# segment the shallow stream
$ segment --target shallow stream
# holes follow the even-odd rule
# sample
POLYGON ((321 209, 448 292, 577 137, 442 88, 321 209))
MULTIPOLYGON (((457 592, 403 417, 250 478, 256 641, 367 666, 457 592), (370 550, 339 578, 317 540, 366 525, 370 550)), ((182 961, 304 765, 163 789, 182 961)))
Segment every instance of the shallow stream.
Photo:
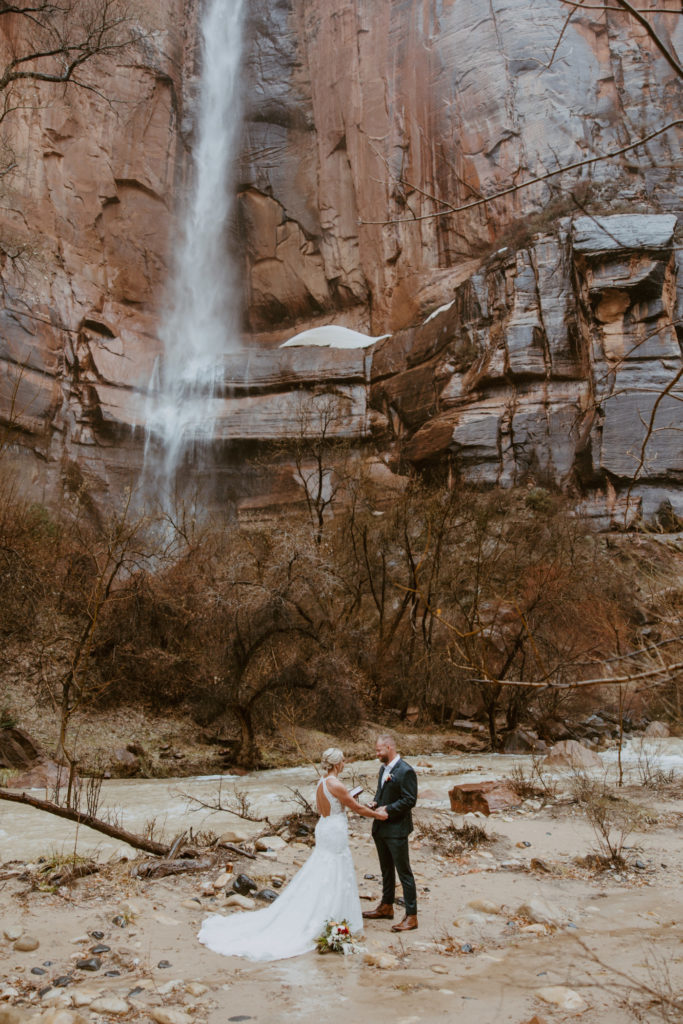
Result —
MULTIPOLYGON (((298 807, 293 791, 297 789, 312 802, 317 775, 312 765, 290 768, 256 772, 239 777, 233 775, 166 779, 111 780, 103 782, 99 814, 103 818, 107 809, 118 824, 133 832, 144 833, 150 821, 155 823, 154 839, 171 838, 184 830, 211 830, 218 835, 232 827, 247 834, 263 830, 263 824, 245 821, 227 812, 211 812, 193 805, 188 796, 212 803, 221 785, 224 804, 236 790, 246 795, 255 813, 275 819, 298 807)), ((133 856, 133 850, 127 845, 38 810, 0 801, 0 862, 33 860, 39 857, 77 853, 103 860, 133 856)), ((409 758, 418 773, 420 788, 419 807, 448 810, 448 791, 455 783, 507 777, 516 765, 529 771, 533 762, 529 755, 463 754, 434 754, 409 758)), ((683 774, 683 740, 671 738, 649 741, 629 740, 621 753, 626 781, 642 782, 643 772, 662 771, 683 774)), ((356 761, 347 765, 343 781, 365 785, 361 801, 371 799, 378 770, 377 761, 356 761)), ((617 750, 611 749, 601 753, 606 772, 613 777, 617 767, 617 750)), ((45 791, 32 791, 32 795, 45 798, 45 791)))

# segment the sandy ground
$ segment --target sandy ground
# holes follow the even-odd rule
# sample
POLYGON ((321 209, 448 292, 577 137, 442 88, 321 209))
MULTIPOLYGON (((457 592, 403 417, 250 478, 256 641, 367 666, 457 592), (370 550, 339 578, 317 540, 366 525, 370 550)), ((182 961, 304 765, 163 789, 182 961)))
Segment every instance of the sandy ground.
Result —
MULTIPOLYGON (((495 1024, 579 1020, 608 1024, 681 1019, 676 1011, 665 1017, 651 993, 683 992, 683 801, 677 788, 656 792, 632 789, 629 795, 648 810, 647 830, 629 836, 627 855, 634 867, 595 873, 574 861, 596 848, 593 833, 579 809, 563 800, 540 807, 534 803, 490 816, 486 826, 494 842, 456 857, 445 857, 417 832, 412 839, 412 857, 419 893, 419 929, 397 939, 386 922, 374 922, 366 928, 367 956, 310 955, 266 965, 215 955, 195 941, 204 914, 224 909, 225 891, 207 892, 222 868, 219 862, 201 874, 146 880, 130 877, 134 861, 106 865, 100 872, 55 890, 38 888, 40 864, 6 863, 0 872, 0 1023, 4 1008, 16 1006, 27 1020, 40 1010, 47 1022, 50 1006, 70 1008, 55 1024, 68 1024, 78 1012, 87 1021, 157 1021, 161 1024, 343 1020, 345 1024, 405 1024, 456 1020, 465 1024, 495 1024), (553 923, 537 923, 519 907, 540 896, 553 923), (98 941, 108 946, 95 973, 75 968, 75 961, 89 958, 98 941), (33 951, 19 952, 9 937, 21 931, 41 943, 33 951), (571 990, 557 997, 577 1006, 569 1009, 544 1001, 538 993, 559 987, 571 990), (66 988, 51 985, 56 979, 71 976, 66 988)), ((351 819, 353 853, 364 907, 374 906, 380 893, 377 864, 367 819, 351 819)), ((263 885, 279 874, 289 879, 310 852, 304 843, 293 842, 280 852, 259 854, 254 862, 222 854, 263 885)), ((434 822, 440 812, 422 808, 417 821, 434 822)))

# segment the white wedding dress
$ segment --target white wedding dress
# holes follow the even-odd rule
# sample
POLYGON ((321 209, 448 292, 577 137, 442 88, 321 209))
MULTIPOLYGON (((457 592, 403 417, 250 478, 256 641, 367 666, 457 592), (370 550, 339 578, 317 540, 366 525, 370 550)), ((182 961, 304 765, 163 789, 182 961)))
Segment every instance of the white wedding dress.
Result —
POLYGON ((315 848, 306 862, 275 901, 269 907, 253 912, 234 913, 229 916, 213 915, 204 921, 198 936, 199 941, 215 952, 228 956, 238 956, 257 961, 279 960, 303 954, 315 948, 315 940, 323 931, 327 920, 347 921, 353 934, 362 931, 363 921, 354 868, 349 842, 346 811, 338 800, 329 791, 323 778, 319 784, 331 806, 329 816, 320 816, 315 829, 315 848))

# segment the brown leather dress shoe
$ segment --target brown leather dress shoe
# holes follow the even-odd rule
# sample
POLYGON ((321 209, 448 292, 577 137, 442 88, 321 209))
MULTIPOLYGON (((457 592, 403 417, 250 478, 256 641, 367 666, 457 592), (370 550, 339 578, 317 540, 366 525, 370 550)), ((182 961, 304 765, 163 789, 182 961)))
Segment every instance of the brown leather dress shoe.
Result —
POLYGON ((393 905, 380 903, 375 910, 363 912, 362 916, 365 919, 393 919, 394 915, 393 905))
POLYGON ((403 920, 390 928, 394 932, 400 932, 417 929, 418 927, 418 920, 416 915, 406 915, 403 920))

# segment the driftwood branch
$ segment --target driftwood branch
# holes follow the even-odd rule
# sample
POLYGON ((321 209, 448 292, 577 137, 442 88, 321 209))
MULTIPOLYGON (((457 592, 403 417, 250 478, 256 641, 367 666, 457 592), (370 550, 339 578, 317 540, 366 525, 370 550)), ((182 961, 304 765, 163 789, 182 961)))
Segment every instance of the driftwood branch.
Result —
POLYGON ((179 860, 145 861, 132 867, 130 876, 150 879, 198 872, 213 868, 216 863, 216 857, 207 857, 195 861, 179 860))
POLYGON ((124 842, 133 847, 158 856, 165 856, 168 852, 168 846, 143 837, 103 821, 91 815, 58 805, 50 801, 43 800, 29 796, 24 792, 20 793, 10 792, 0 789, 0 800, 24 804, 69 820, 124 842))

